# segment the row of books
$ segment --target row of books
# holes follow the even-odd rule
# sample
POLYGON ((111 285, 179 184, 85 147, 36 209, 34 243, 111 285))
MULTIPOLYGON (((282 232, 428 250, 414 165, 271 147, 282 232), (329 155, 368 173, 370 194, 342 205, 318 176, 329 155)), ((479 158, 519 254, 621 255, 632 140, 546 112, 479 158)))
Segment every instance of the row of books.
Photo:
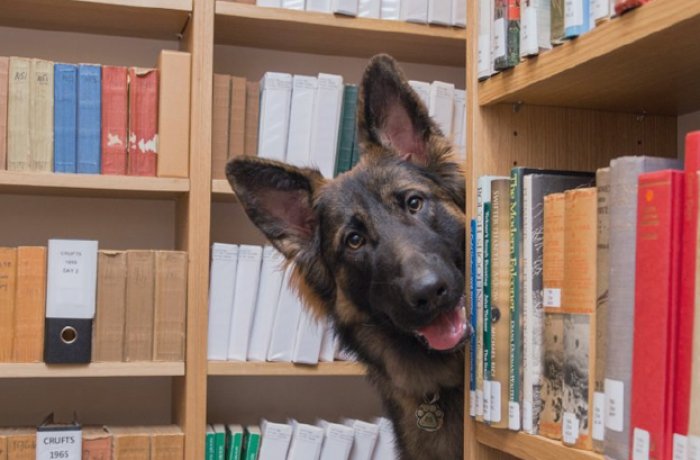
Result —
POLYGON ((493 426, 561 439, 566 445, 603 452, 608 459, 654 458, 658 459, 697 458, 700 453, 700 315, 695 315, 700 280, 697 262, 700 131, 687 135, 684 173, 678 160, 648 157, 620 157, 594 174, 576 172, 513 168, 510 177, 486 176, 479 178, 477 190, 477 219, 472 222, 472 322, 477 332, 473 338, 470 368, 470 415, 493 426))
POLYGON ((36 428, 0 428, 0 457, 4 460, 56 459, 77 460, 83 459, 120 460, 139 459, 162 460, 180 460, 184 458, 184 435, 180 427, 174 425, 130 427, 115 426, 81 427, 77 425, 43 425, 36 428))
POLYGON ((259 6, 311 11, 326 13, 333 13, 346 16, 394 20, 424 24, 426 23, 445 26, 466 27, 466 1, 460 0, 258 0, 254 2, 259 6))
POLYGON ((371 423, 352 419, 344 419, 339 423, 332 423, 321 419, 314 425, 304 424, 291 419, 288 423, 274 423, 263 419, 260 426, 250 426, 214 424, 207 427, 205 460, 394 460, 398 458, 395 448, 395 437, 391 422, 385 418, 376 418, 371 423))
POLYGON ((338 340, 334 335, 330 324, 324 318, 318 318, 303 305, 299 297, 288 284, 294 267, 284 268, 284 257, 271 246, 238 245, 215 243, 212 247, 212 253, 209 306, 208 360, 292 362, 306 364, 316 364, 320 361, 328 362, 337 359, 349 359, 338 348, 338 340))
POLYGON ((0 57, 0 170, 70 173, 179 177, 188 177, 190 53, 163 50, 160 55, 157 69, 86 64, 70 64, 17 57, 0 57))
POLYGON ((0 362, 45 362, 50 363, 104 361, 184 361, 187 280, 187 254, 183 252, 138 250, 120 251, 98 251, 97 241, 49 240, 48 248, 27 246, 15 248, 0 247, 0 362))
POLYGON ((529 0, 521 2, 513 0, 478 0, 478 75, 480 79, 485 79, 496 73, 515 66, 522 60, 536 55, 584 34, 613 17, 648 2, 650 0, 529 0))
MULTIPOLYGON (((348 170, 359 160, 359 146, 356 130, 356 118, 358 91, 357 85, 344 85, 342 76, 321 73, 317 77, 271 72, 266 72, 258 86, 242 78, 215 74, 214 81, 212 178, 224 179, 226 161, 240 154, 255 155, 286 162, 298 166, 316 165, 325 177, 332 177, 348 170)), ((411 85, 444 134, 452 139, 458 152, 463 156, 466 150, 466 93, 462 90, 456 90, 453 84, 436 81, 432 83, 411 81, 411 85)))

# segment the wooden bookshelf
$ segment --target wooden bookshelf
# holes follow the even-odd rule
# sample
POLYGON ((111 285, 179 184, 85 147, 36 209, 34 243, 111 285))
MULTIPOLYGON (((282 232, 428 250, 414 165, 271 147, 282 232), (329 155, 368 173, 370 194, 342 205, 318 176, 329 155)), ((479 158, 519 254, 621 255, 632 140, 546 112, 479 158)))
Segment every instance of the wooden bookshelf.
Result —
POLYGON ((477 423, 476 432, 477 441, 485 445, 514 456, 523 460, 603 460, 603 456, 594 452, 575 449, 566 446, 557 441, 540 436, 536 436, 513 431, 495 429, 481 423, 477 423))
POLYGON ((212 200, 220 202, 232 202, 236 201, 236 196, 227 180, 219 179, 213 179, 212 182, 212 200))
POLYGON ((321 13, 262 7, 223 0, 217 0, 216 5, 215 32, 216 43, 318 54, 350 56, 367 58, 381 52, 387 52, 402 61, 457 66, 465 65, 466 33, 464 29, 412 24, 403 22, 338 16, 321 13))
POLYGON ((0 378, 79 378, 92 377, 96 378, 115 377, 156 377, 183 376, 185 372, 185 366, 183 362, 106 362, 102 363, 92 363, 84 365, 48 365, 44 363, 0 363, 0 378))
POLYGON ((176 198, 185 194, 189 191, 189 179, 101 175, 22 172, 0 171, 0 193, 88 197, 133 198, 152 199, 176 198))
POLYGON ((279 362, 240 362, 218 361, 210 361, 208 365, 208 375, 211 376, 363 376, 366 374, 364 366, 355 362, 323 362, 316 365, 307 365, 279 362))
POLYGON ((479 84, 478 99, 481 106, 505 102, 522 102, 526 104, 670 115, 682 114, 700 109, 700 87, 697 83, 697 76, 700 72, 700 55, 697 51, 700 40, 700 3, 695 0, 654 0, 644 6, 612 20, 584 35, 531 59, 527 59, 513 69, 499 74, 479 84))
POLYGON ((184 29, 192 11, 192 0, 3 0, 0 4, 0 26, 55 30, 100 34, 169 39, 176 39, 184 29))

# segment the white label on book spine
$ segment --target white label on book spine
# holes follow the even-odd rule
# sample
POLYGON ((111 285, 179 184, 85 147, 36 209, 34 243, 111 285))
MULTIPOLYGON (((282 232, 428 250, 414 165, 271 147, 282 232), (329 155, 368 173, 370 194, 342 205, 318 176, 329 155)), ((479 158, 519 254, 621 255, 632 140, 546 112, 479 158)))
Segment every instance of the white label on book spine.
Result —
POLYGON ((491 408, 491 382, 487 380, 483 380, 483 415, 484 421, 490 422, 491 420, 492 413, 491 408))
POLYGON ((688 437, 678 434, 673 434, 673 460, 687 460, 688 437))
POLYGON ((649 432, 639 428, 635 428, 633 436, 633 451, 632 460, 649 460, 649 456, 650 438, 649 432))
POLYGON ((494 21, 493 38, 494 42, 493 43, 494 59, 497 59, 506 56, 506 39, 505 18, 499 18, 494 21))
POLYGON ((501 422, 501 383, 498 381, 491 381, 491 393, 490 398, 491 422, 497 423, 501 422))
POLYGON ((520 431, 520 404, 517 402, 509 401, 509 429, 513 431, 520 431))
POLYGON ((474 391, 470 391, 470 415, 471 417, 475 417, 477 412, 476 411, 476 392, 474 391))
POLYGON ((544 291, 543 306, 551 308, 561 308, 561 289, 555 288, 545 288, 544 291))
POLYGON ((478 73, 480 78, 488 77, 490 73, 490 65, 489 61, 491 57, 491 50, 490 35, 479 35, 478 40, 478 73))
POLYGON ((529 433, 533 433, 533 407, 531 401, 523 401, 523 420, 522 424, 523 426, 523 430, 529 433))
POLYGON ((79 428, 74 430, 38 430, 36 436, 36 460, 80 460, 82 452, 82 433, 79 428))
POLYGON ((687 460, 700 460, 700 436, 696 436, 690 435, 688 438, 687 460))
POLYGON ((610 5, 609 7, 610 0, 591 0, 591 14, 594 21, 602 19, 609 16, 610 12, 610 5))
POLYGON ((579 436, 579 421, 575 414, 570 412, 564 412, 563 416, 562 429, 562 434, 563 442, 571 445, 575 444, 579 436))
POLYGON ((605 427, 604 423, 605 417, 604 418, 605 410, 605 393, 599 392, 595 392, 594 394, 592 434, 592 439, 603 442, 604 438, 605 427))
POLYGON ((476 413, 477 417, 483 417, 484 413, 483 408, 483 393, 481 390, 477 390, 476 393, 476 413))
POLYGON ((538 50, 537 31, 537 12, 534 6, 526 6, 524 11, 521 28, 521 55, 526 55, 537 54, 538 50))
POLYGON ((565 0, 565 4, 564 8, 565 14, 565 28, 576 27, 583 25, 583 0, 565 0))
POLYGON ((624 420, 623 416, 624 406, 624 382, 610 379, 605 379, 605 393, 606 397, 605 408, 605 426, 609 429, 618 432, 622 432, 624 429, 624 420))
POLYGON ((47 291, 46 302, 46 318, 94 319, 95 308, 97 276, 97 257, 98 245, 97 241, 65 240, 49 240, 48 247, 47 291))

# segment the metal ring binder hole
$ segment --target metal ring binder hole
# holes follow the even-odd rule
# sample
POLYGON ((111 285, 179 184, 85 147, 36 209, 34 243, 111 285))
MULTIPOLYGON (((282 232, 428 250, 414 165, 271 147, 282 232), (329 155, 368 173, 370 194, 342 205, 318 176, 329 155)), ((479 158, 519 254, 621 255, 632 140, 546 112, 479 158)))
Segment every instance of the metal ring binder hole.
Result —
POLYGON ((66 344, 71 344, 75 342, 78 338, 78 334, 75 328, 68 326, 62 329, 60 336, 61 340, 66 344))

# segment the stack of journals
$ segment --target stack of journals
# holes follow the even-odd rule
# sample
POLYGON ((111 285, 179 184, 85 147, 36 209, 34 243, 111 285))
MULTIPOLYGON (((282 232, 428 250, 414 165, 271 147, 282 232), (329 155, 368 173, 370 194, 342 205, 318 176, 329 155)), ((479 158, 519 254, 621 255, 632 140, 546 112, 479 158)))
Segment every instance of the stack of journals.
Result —
POLYGON ((344 419, 339 423, 333 423, 320 419, 314 426, 291 420, 287 423, 274 423, 263 419, 260 426, 248 426, 215 424, 208 427, 206 437, 206 451, 205 460, 302 460, 394 460, 398 457, 395 448, 395 438, 391 422, 384 418, 375 418, 372 423, 350 419, 344 419))
POLYGON ((346 16, 393 20, 424 24, 428 23, 445 26, 466 27, 466 2, 459 0, 235 0, 242 3, 254 3, 259 6, 330 13, 346 16))
POLYGON ((0 57, 0 170, 72 173, 178 177, 188 177, 190 53, 161 51, 157 70, 102 65, 56 63, 44 60, 15 57, 0 57))
POLYGON ((678 160, 648 157, 620 157, 593 174, 514 168, 510 177, 484 176, 477 183, 477 220, 472 224, 473 238, 472 316, 476 332, 470 372, 471 415, 498 428, 508 428, 551 437, 571 446, 603 452, 609 459, 648 458, 696 458, 700 451, 700 315, 695 314, 700 297, 700 260, 697 256, 700 149, 700 131, 687 135, 684 172, 678 160))
POLYGON ((566 41, 587 33, 601 23, 649 1, 644 0, 525 0, 521 2, 513 0, 478 0, 478 75, 480 79, 485 79, 498 72, 515 66, 523 59, 536 55, 566 41))
POLYGON ((183 252, 138 250, 122 251, 97 251, 97 241, 50 240, 48 247, 0 248, 0 362, 45 362, 150 361, 184 361, 184 355, 187 282, 187 254, 183 252), (60 330, 66 327, 73 328, 81 334, 74 342, 59 340, 60 330))
MULTIPOLYGON (((344 84, 341 76, 321 73, 317 77, 267 72, 259 83, 246 82, 244 78, 218 74, 214 76, 213 134, 212 147, 212 178, 224 179, 226 161, 238 155, 255 155, 285 162, 298 166, 316 166, 328 179, 351 169, 358 162, 360 153, 356 130, 356 118, 358 89, 356 85, 344 84)), ((452 84, 437 81, 432 83, 410 81, 411 85, 444 134, 452 139, 457 153, 463 159, 466 149, 466 93, 462 90, 456 90, 452 84)))
POLYGON ((117 427, 109 426, 89 427, 71 426, 71 430, 60 429, 47 433, 45 427, 33 428, 0 428, 0 456, 5 455, 10 459, 59 458, 72 458, 118 460, 140 459, 163 460, 180 460, 184 458, 184 435, 179 426, 170 425, 166 426, 147 426, 117 427), (61 436, 44 436, 51 433, 61 436), (47 442, 38 442, 39 437, 47 442))
POLYGON ((290 362, 309 364, 346 358, 338 349, 338 342, 329 323, 325 319, 317 318, 307 308, 303 308, 301 300, 288 284, 293 267, 283 268, 284 257, 271 246, 236 245, 215 243, 212 248, 212 255, 209 306, 208 360, 261 361, 290 362))

